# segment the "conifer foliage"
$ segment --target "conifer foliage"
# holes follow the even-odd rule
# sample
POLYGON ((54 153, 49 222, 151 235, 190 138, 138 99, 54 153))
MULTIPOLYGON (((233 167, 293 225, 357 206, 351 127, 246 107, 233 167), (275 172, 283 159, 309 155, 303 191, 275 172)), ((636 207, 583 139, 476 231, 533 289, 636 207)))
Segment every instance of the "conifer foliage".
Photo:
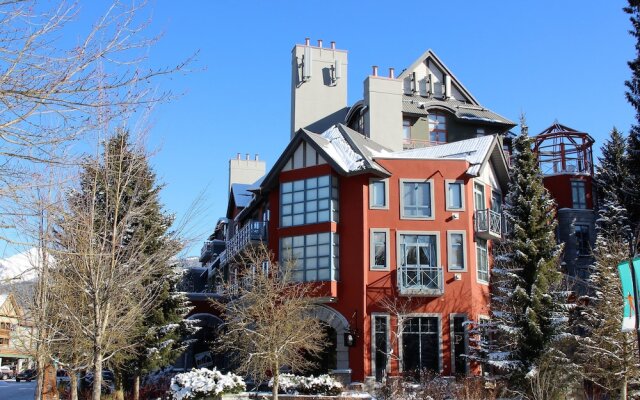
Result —
POLYGON ((632 73, 631 79, 625 81, 626 90, 626 97, 628 101, 633 107, 636 113, 636 123, 632 125, 628 139, 628 146, 627 151, 628 157, 627 162, 629 172, 629 176, 625 186, 626 196, 623 203, 628 210, 632 228, 637 240, 640 233, 640 185, 637 184, 640 182, 640 0, 628 0, 628 6, 623 9, 629 15, 632 26, 630 33, 636 40, 635 48, 636 50, 636 57, 627 63, 632 73))
POLYGON ((536 362, 548 348, 557 332, 558 303, 553 291, 561 277, 558 268, 560 249, 555 240, 554 202, 544 187, 537 159, 531 148, 532 140, 528 137, 526 125, 522 119, 522 131, 514 142, 514 162, 504 209, 508 230, 502 243, 496 243, 494 250, 494 267, 491 278, 491 322, 480 328, 481 332, 492 331, 492 341, 482 340, 479 346, 478 359, 511 376, 516 386, 523 387, 524 383, 522 379, 534 366, 536 362))
POLYGON ((582 297, 573 313, 575 320, 572 325, 576 340, 574 359, 580 374, 595 385, 595 391, 626 399, 628 382, 640 378, 637 354, 637 340, 634 332, 621 332, 623 300, 617 268, 619 263, 629 258, 630 253, 629 242, 632 236, 627 211, 620 203, 620 197, 624 196, 623 185, 628 178, 625 161, 626 157, 626 143, 618 131, 614 128, 602 148, 602 156, 599 161, 595 177, 600 203, 598 218, 596 222, 597 238, 593 254, 595 260, 589 282, 593 292, 582 297))

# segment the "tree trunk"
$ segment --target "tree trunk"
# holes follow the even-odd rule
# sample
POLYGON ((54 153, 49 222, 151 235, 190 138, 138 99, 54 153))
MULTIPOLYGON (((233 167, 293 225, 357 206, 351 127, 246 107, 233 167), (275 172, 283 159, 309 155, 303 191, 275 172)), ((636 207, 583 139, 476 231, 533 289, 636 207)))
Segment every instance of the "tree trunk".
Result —
POLYGON ((38 357, 36 361, 36 369, 37 373, 36 386, 35 400, 42 400, 42 393, 44 386, 44 369, 45 365, 42 361, 42 357, 38 357))
POLYGON ((69 371, 70 384, 71 400, 78 400, 78 375, 76 371, 69 371))
POLYGON ((133 387, 133 400, 139 400, 140 390, 140 383, 141 379, 139 371, 134 374, 133 387))
POLYGON ((93 373, 94 375, 93 379, 92 396, 92 400, 100 400, 101 395, 102 377, 102 355, 96 346, 94 353, 93 373))
POLYGON ((117 369, 114 371, 115 381, 115 389, 114 398, 117 400, 124 400, 124 393, 123 374, 121 369, 117 369))
POLYGON ((272 397, 273 400, 278 400, 279 380, 279 367, 278 369, 277 365, 275 369, 274 367, 273 376, 272 397))
POLYGON ((627 400, 627 379, 626 375, 627 374, 623 375, 623 378, 621 386, 620 397, 621 400, 627 400))

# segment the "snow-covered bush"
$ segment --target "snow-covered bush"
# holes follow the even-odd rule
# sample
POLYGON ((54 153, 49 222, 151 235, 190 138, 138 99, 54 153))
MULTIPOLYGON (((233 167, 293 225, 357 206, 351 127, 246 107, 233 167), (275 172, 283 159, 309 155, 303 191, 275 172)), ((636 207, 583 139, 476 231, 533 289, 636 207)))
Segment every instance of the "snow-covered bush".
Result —
POLYGON ((236 393, 240 393, 246 389, 245 383, 240 376, 230 373, 224 374, 216 369, 210 370, 206 368, 202 368, 175 375, 171 381, 171 392, 175 400, 192 400, 203 399, 207 397, 218 397, 223 394, 236 393))
MULTIPOLYGON (((292 374, 281 374, 279 377, 279 389, 286 393, 297 393, 315 395, 338 395, 342 392, 343 388, 342 384, 332 377, 326 374, 317 377, 311 376, 307 377, 303 376, 299 376, 292 374)), ((273 379, 271 379, 268 386, 273 387, 273 379)))

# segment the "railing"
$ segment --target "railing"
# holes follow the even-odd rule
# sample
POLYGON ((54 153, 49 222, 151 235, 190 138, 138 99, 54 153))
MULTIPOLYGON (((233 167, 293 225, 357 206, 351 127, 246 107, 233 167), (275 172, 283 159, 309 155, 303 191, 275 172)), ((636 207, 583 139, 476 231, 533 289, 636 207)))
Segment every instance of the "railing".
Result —
POLYGON ((232 237, 226 242, 226 259, 231 259, 244 250, 247 245, 254 241, 266 241, 267 226, 266 222, 254 221, 252 220, 243 227, 232 237))
POLYGON ((484 209, 475 211, 475 229, 476 233, 489 239, 502 238, 502 214, 496 211, 489 209, 484 209))
POLYGON ((419 148, 429 147, 443 144, 447 143, 445 142, 434 141, 422 139, 408 139, 404 138, 403 141, 403 149, 405 150, 419 148))
POLYGON ((444 292, 443 271, 441 267, 415 266, 401 266, 399 269, 399 277, 398 277, 400 292, 401 295, 432 296, 441 296, 444 292))
POLYGON ((212 241, 205 241, 205 242, 201 250, 201 254, 199 260, 200 262, 204 262, 208 261, 211 257, 213 253, 213 251, 214 245, 212 241))

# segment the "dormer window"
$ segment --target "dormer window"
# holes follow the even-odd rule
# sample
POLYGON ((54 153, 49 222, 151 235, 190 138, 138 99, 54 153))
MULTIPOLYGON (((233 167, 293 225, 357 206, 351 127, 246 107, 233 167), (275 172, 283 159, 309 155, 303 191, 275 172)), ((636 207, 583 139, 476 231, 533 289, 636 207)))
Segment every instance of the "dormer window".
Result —
POLYGON ((447 132, 446 119, 445 114, 439 111, 435 111, 428 114, 429 128, 429 139, 432 145, 439 144, 443 144, 447 142, 447 132))

